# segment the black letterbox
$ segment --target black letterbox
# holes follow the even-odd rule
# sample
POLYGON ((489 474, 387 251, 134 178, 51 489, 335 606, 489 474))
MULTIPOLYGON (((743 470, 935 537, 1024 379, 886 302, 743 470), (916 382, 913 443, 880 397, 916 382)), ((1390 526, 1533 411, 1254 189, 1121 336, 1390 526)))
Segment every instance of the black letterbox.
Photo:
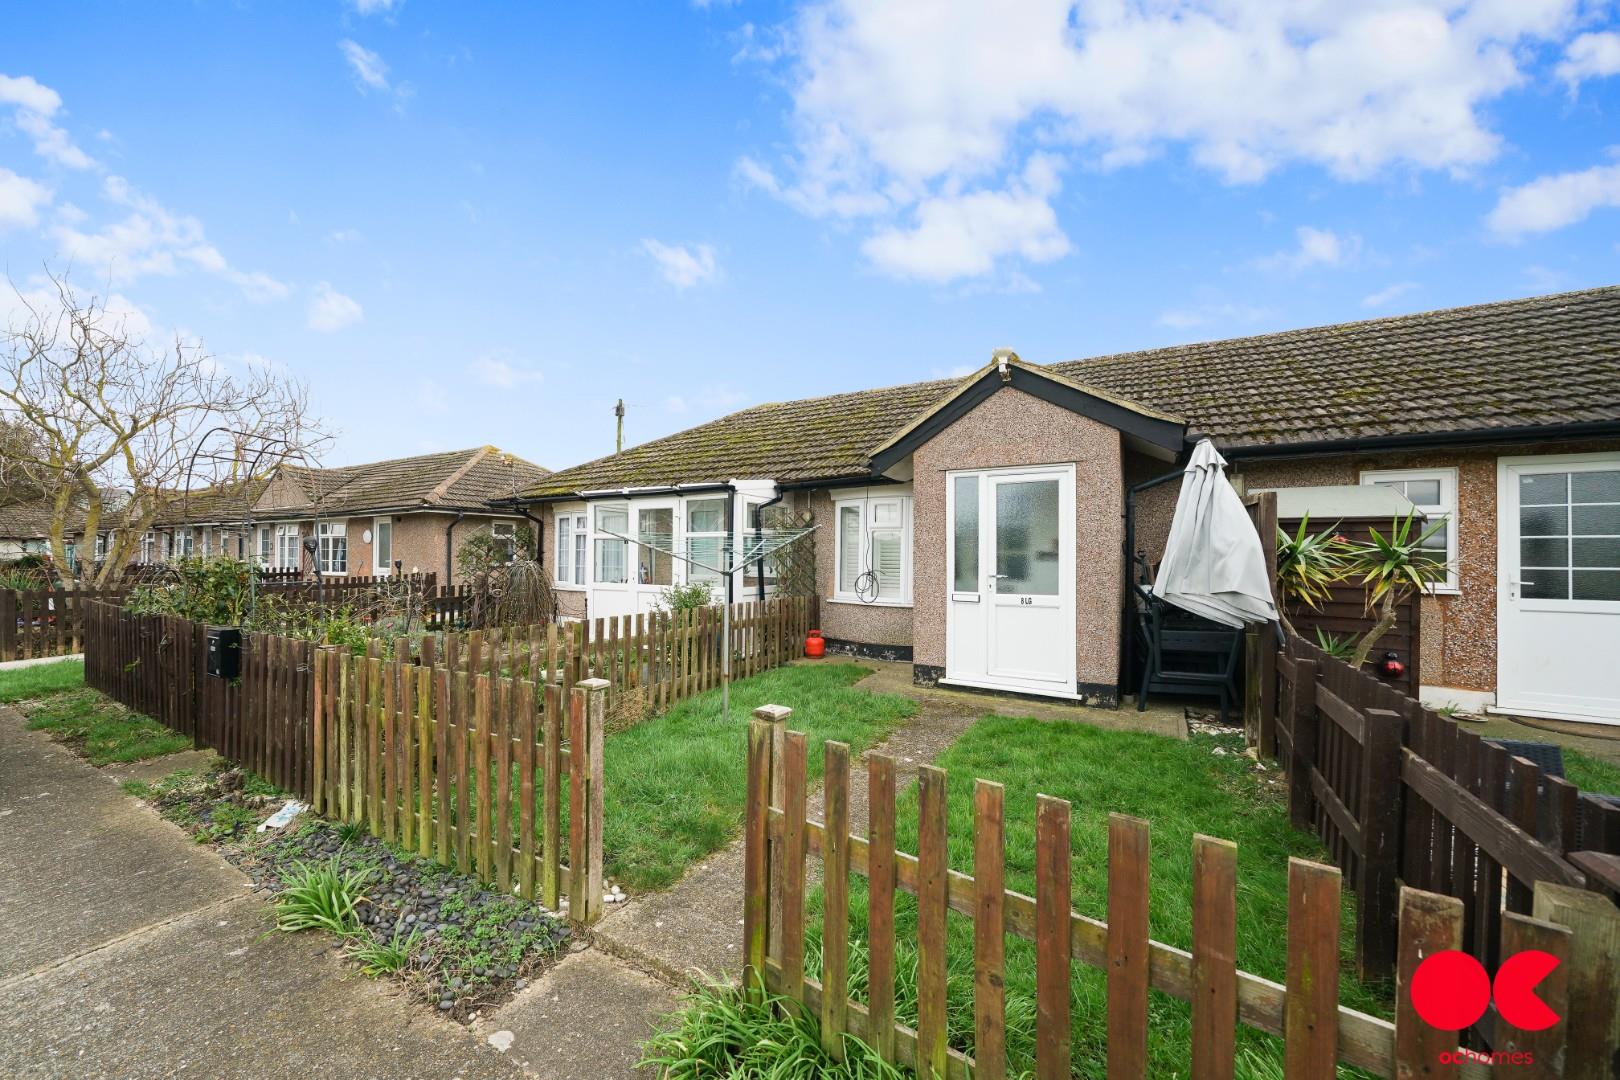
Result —
POLYGON ((235 627, 211 627, 205 627, 206 656, 205 673, 211 677, 233 679, 240 675, 241 628, 235 627))

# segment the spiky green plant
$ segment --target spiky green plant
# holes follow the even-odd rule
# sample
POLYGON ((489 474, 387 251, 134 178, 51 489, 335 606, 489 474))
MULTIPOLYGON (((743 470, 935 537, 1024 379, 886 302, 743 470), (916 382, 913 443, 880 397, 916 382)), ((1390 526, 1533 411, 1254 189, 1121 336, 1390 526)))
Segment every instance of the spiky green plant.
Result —
POLYGON ((1343 578, 1345 569, 1345 542, 1330 528, 1314 534, 1309 532, 1309 514, 1301 519, 1293 536, 1280 528, 1277 531, 1278 583, 1285 597, 1304 604, 1314 610, 1320 610, 1320 605, 1331 599, 1331 587, 1343 578))
POLYGON ((347 947, 348 954, 359 963, 364 974, 372 978, 401 971, 409 964, 420 937, 420 931, 414 931, 405 939, 396 931, 388 941, 381 941, 364 934, 355 936, 347 947))
POLYGON ((1348 662, 1355 652, 1356 642, 1353 637, 1348 635, 1342 636, 1328 632, 1319 627, 1315 631, 1318 647, 1324 652, 1333 658, 1348 662))
POLYGON ((1378 609, 1379 615, 1373 627, 1358 642, 1349 662, 1358 667, 1364 663, 1377 641, 1397 624, 1397 607, 1416 592, 1429 590, 1447 578, 1447 563, 1435 558, 1424 542, 1446 525, 1444 519, 1420 530, 1415 511, 1405 517, 1393 519, 1387 536, 1375 528, 1369 528, 1369 541, 1346 543, 1344 550, 1344 576, 1348 579, 1359 579, 1365 591, 1367 611, 1378 609))
POLYGON ((373 868, 342 871, 334 859, 324 864, 298 863, 284 878, 284 887, 276 899, 277 929, 287 933, 317 928, 346 937, 359 931, 358 905, 364 898, 364 887, 376 872, 373 868))

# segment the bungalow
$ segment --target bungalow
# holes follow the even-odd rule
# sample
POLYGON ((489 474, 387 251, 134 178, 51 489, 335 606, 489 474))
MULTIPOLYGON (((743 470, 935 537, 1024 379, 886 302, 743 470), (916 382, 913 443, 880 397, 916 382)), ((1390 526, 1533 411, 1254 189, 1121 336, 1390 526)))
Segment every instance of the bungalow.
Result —
MULTIPOLYGON (((455 551, 460 542, 482 529, 516 542, 525 514, 511 505, 512 495, 542 480, 548 470, 489 446, 326 469, 284 464, 265 477, 237 485, 201 490, 175 501, 142 537, 136 561, 145 564, 219 552, 258 560, 265 568, 337 577, 389 575, 395 569, 436 571, 443 582, 457 582, 455 551), (504 498, 506 507, 491 505, 504 498)), ((45 551, 51 509, 35 505, 0 509, 0 541, 18 551, 45 551)), ((95 558, 102 558, 108 541, 105 532, 97 541, 95 558)))
MULTIPOLYGON (((552 528, 546 554, 569 615, 646 611, 668 584, 705 575, 618 537, 662 536, 714 545, 758 524, 762 507, 781 504, 813 516, 822 629, 836 649, 911 661, 916 681, 1103 703, 1118 701, 1122 680, 1120 642, 1128 564, 1123 513, 1128 488, 1180 465, 1198 437, 1211 436, 1248 490, 1349 483, 1389 485, 1437 521, 1452 576, 1424 602, 1421 666, 1426 698, 1519 713, 1620 723, 1620 687, 1605 658, 1620 654, 1620 286, 1545 297, 1045 365, 1030 364, 1005 349, 967 379, 915 384, 756 407, 544 478, 526 491, 552 528)), ((1174 484, 1144 491, 1135 509, 1137 545, 1153 560, 1161 552, 1175 498, 1174 484)), ((768 574, 733 586, 742 597, 769 592, 768 574)))

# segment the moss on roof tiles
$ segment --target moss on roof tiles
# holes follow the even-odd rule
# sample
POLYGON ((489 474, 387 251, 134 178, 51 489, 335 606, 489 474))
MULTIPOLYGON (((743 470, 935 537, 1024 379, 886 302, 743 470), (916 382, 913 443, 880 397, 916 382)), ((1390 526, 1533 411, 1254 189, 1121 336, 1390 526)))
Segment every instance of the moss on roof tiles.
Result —
MULTIPOLYGON (((1055 363, 1047 367, 1065 378, 1179 418, 1226 446, 1302 442, 1328 437, 1357 438, 1620 419, 1620 286, 1055 363)), ((959 385, 953 381, 937 381, 762 405, 550 475, 528 491, 533 497, 557 496, 583 491, 763 478, 797 482, 865 475, 870 452, 959 385)))

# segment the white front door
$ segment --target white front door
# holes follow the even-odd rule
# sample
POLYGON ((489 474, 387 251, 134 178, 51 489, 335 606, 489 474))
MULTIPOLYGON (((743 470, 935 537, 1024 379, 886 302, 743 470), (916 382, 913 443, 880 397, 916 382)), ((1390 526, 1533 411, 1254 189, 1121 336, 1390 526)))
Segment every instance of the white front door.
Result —
POLYGON ((1503 458, 1499 462, 1498 678, 1496 711, 1620 724, 1620 677, 1615 668, 1620 652, 1620 453, 1503 458))
POLYGON ((976 686, 1055 696, 1076 695, 1074 567, 1074 467, 1070 465, 949 473, 947 477, 947 546, 946 681, 976 686))

